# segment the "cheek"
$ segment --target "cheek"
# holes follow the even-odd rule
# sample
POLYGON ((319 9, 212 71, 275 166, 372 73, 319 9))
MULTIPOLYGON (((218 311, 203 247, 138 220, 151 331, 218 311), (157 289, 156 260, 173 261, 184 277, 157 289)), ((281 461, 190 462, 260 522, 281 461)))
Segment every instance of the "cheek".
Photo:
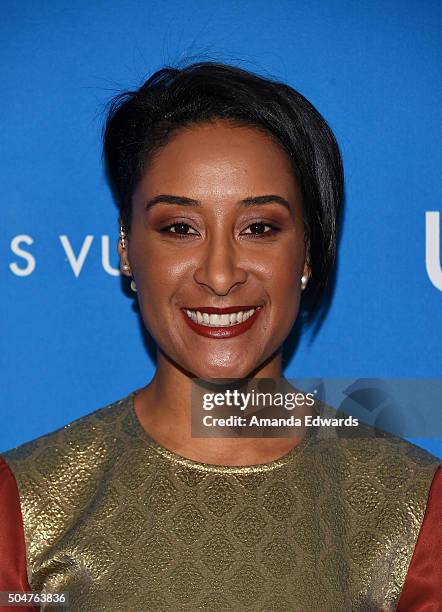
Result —
POLYGON ((143 287, 149 288, 152 292, 158 290, 162 295, 168 285, 173 284, 174 280, 182 276, 185 263, 176 254, 172 255, 168 254, 167 250, 157 248, 147 240, 141 240, 133 243, 130 254, 131 266, 134 276, 139 284, 143 287))
POLYGON ((168 307, 177 297, 182 289, 189 285, 185 281, 188 277, 192 262, 188 257, 184 260, 175 256, 169 258, 165 252, 161 256, 153 249, 145 248, 134 253, 132 268, 137 287, 137 295, 144 321, 149 329, 167 326, 170 328, 170 316, 171 311, 168 307))
POLYGON ((297 293, 297 289, 300 289, 301 278, 304 266, 304 253, 294 244, 292 249, 285 249, 279 253, 275 253, 273 257, 269 257, 264 265, 265 267, 265 274, 272 286, 273 291, 279 296, 286 295, 287 300, 290 301, 290 297, 297 293))
POLYGON ((304 254, 298 249, 294 248, 289 254, 286 250, 280 254, 280 257, 272 259, 267 266, 268 291, 271 303, 270 316, 271 325, 274 330, 275 336, 275 340, 279 342, 283 341, 292 327, 298 315, 301 295, 301 278, 304 266, 304 254))
POLYGON ((300 289, 295 281, 293 276, 286 273, 279 276, 278 280, 275 284, 272 293, 272 312, 276 325, 284 329, 291 326, 296 318, 298 313, 300 301, 300 289))

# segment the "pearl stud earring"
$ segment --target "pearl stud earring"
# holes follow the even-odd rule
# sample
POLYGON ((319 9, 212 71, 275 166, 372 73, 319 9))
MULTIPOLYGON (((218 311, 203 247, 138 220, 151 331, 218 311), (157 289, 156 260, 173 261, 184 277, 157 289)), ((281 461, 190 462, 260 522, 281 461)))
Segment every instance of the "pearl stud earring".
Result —
POLYGON ((304 290, 306 288, 308 281, 308 277, 307 275, 303 275, 301 279, 301 290, 304 290))
POLYGON ((136 284, 134 280, 132 278, 131 284, 130 282, 131 289, 135 292, 137 292, 136 284))

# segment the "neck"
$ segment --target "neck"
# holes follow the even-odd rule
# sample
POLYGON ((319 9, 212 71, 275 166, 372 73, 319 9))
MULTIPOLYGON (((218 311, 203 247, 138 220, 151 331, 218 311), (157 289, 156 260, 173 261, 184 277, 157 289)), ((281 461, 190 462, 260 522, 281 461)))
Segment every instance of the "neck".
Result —
MULTIPOLYGON (((135 411, 142 426, 155 441, 170 450, 187 458, 206 463, 229 465, 251 465, 271 461, 284 455, 300 441, 301 437, 285 438, 197 438, 191 436, 191 396, 193 376, 180 368, 159 351, 156 372, 151 382, 137 393, 135 400, 135 411)), ((279 351, 265 364, 250 374, 249 379, 270 378, 282 378, 282 355, 279 351)))

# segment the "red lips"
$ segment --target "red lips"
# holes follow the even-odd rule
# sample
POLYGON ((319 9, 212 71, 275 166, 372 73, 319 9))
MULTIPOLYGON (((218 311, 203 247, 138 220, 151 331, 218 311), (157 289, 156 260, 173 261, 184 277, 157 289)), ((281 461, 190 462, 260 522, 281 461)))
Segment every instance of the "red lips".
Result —
POLYGON ((229 314, 240 311, 246 311, 256 307, 255 312, 246 321, 227 327, 212 327, 199 324, 190 319, 186 313, 185 309, 181 309, 183 317, 191 329, 202 336, 211 338, 224 339, 234 337, 243 333, 252 327, 262 309, 262 306, 236 306, 232 307, 222 308, 205 307, 193 308, 190 310, 197 310, 211 314, 229 314))

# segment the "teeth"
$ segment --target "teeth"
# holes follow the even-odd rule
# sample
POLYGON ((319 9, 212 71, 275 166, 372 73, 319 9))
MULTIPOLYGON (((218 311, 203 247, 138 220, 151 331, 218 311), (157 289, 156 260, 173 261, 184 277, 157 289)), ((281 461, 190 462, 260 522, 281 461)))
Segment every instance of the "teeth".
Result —
POLYGON ((241 311, 229 314, 210 314, 203 312, 186 309, 186 313, 189 318, 196 323, 206 326, 213 327, 223 327, 232 326, 245 321, 251 316, 253 315, 256 309, 253 308, 247 311, 241 311))

